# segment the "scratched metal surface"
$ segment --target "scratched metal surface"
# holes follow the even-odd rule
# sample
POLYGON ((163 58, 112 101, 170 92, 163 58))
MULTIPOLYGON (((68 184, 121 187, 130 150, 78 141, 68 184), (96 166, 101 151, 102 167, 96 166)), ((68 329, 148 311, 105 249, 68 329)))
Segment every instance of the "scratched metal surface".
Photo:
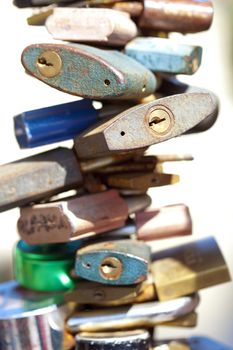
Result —
POLYGON ((199 296, 196 294, 191 295, 164 302, 150 302, 125 306, 121 306, 107 309, 102 308, 91 310, 78 311, 67 320, 67 327, 71 332, 86 331, 100 331, 104 330, 112 331, 116 329, 123 330, 125 329, 141 327, 150 328, 163 322, 170 321, 186 315, 195 310, 199 303, 199 296))
POLYGON ((194 1, 186 0, 144 0, 144 10, 140 18, 139 22, 139 26, 143 28, 155 29, 165 31, 177 32, 186 33, 193 33, 202 31, 207 30, 210 26, 212 22, 213 16, 213 6, 212 1, 208 0, 192 0, 194 1))
POLYGON ((145 147, 154 144, 164 141, 182 134, 193 127, 211 114, 215 105, 212 96, 207 93, 194 93, 190 94, 185 94, 175 95, 156 100, 145 104, 138 105, 123 112, 106 122, 98 125, 87 130, 75 139, 75 147, 78 157, 85 158, 103 155, 111 151, 122 151, 145 147), (152 109, 165 108, 172 113, 171 125, 168 131, 161 134, 153 131, 149 126, 149 119, 152 109))
POLYGON ((67 242, 75 238, 86 233, 91 234, 95 234, 115 229, 123 226, 128 216, 128 209, 127 204, 124 199, 120 197, 117 191, 112 190, 104 192, 86 195, 64 201, 60 201, 52 203, 48 203, 24 207, 20 209, 20 217, 17 224, 18 232, 22 239, 29 244, 45 244, 52 243, 67 242))
POLYGON ((108 242, 91 245, 78 251, 76 256, 75 271, 78 276, 86 279, 106 284, 128 285, 141 282, 146 279, 148 271, 148 264, 150 260, 150 247, 145 244, 140 244, 140 242, 128 241, 118 241, 114 242, 108 242), (114 257, 120 260, 122 267, 122 271, 118 278, 114 280, 103 278, 100 273, 99 269, 103 260, 109 257, 114 257))
POLYGON ((86 8, 82 9, 78 8, 71 8, 59 7, 54 9, 53 14, 47 18, 45 25, 47 29, 55 39, 77 42, 88 42, 113 46, 122 46, 137 35, 137 26, 127 13, 105 8, 86 8))
POLYGON ((155 72, 165 72, 173 74, 186 74, 190 75, 196 72, 199 67, 201 63, 202 53, 202 48, 198 46, 184 45, 170 39, 159 38, 149 37, 138 37, 128 43, 125 47, 125 53, 147 67, 149 69, 155 72))
POLYGON ((3 165, 0 168, 0 184, 1 188, 0 195, 0 211, 2 211, 22 205, 27 204, 33 201, 45 198, 64 190, 77 187, 82 182, 82 177, 78 163, 74 153, 72 150, 64 148, 58 148, 53 150, 3 165))
POLYGON ((125 99, 142 98, 149 95, 155 91, 156 85, 156 78, 150 71, 141 64, 120 52, 116 51, 107 51, 84 45, 79 45, 71 44, 67 45, 57 44, 34 44, 25 48, 22 54, 22 63, 26 70, 32 75, 47 84, 62 91, 72 94, 87 98, 104 99, 116 98, 125 99), (37 63, 38 57, 48 50, 56 51, 62 59, 62 67, 61 71, 57 76, 50 78, 43 76, 37 68, 37 63))

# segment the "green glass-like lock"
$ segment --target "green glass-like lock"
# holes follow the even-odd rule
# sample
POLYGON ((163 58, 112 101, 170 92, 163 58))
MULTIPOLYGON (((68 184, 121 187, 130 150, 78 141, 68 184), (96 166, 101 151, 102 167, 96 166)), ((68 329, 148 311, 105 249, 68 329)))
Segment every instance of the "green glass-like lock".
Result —
POLYGON ((30 246, 21 239, 16 246, 14 256, 14 267, 15 277, 19 284, 30 289, 40 291, 61 291, 70 289, 74 287, 75 281, 71 276, 71 271, 74 267, 75 258, 75 254, 80 245, 79 241, 63 244, 39 245, 30 246))

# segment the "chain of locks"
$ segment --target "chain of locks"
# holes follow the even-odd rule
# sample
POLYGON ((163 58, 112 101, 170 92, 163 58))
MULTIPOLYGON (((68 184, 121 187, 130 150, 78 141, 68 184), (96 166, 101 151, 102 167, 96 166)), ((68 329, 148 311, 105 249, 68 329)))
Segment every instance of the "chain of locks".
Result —
POLYGON ((27 20, 29 25, 45 25, 54 40, 47 44, 37 43, 26 47, 22 53, 22 63, 27 73, 54 88, 81 97, 77 101, 25 112, 14 117, 14 131, 20 148, 31 148, 73 139, 73 148, 60 147, 3 165, 0 172, 0 211, 18 207, 20 211, 17 227, 20 238, 15 248, 13 260, 15 279, 0 284, 0 350, 59 350, 217 350, 230 348, 206 337, 191 337, 187 339, 157 340, 154 327, 196 327, 198 315, 196 309, 200 301, 198 290, 230 281, 229 269, 215 239, 208 237, 159 251, 152 251, 151 242, 160 239, 192 235, 192 220, 189 209, 184 203, 155 208, 147 191, 153 187, 173 185, 179 181, 179 175, 165 173, 163 163, 193 160, 189 154, 147 155, 150 146, 184 134, 206 131, 213 125, 218 115, 218 98, 210 91, 181 83, 176 76, 182 74, 193 75, 201 65, 202 47, 184 44, 170 35, 175 32, 183 34, 209 30, 213 17, 213 3, 209 0, 154 0, 134 1, 88 0, 84 1, 16 0, 14 5, 20 8, 35 7, 27 20))

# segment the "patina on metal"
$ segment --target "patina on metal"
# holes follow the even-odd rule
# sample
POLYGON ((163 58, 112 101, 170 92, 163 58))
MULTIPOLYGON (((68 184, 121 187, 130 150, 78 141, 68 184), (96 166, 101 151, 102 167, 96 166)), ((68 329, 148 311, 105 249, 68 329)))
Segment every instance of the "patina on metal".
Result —
POLYGON ((151 271, 154 279, 159 300, 163 301, 176 298, 180 296, 189 294, 204 288, 230 281, 231 280, 230 273, 219 247, 214 237, 208 237, 203 239, 171 248, 163 251, 154 253, 152 258, 151 271))
POLYGON ((211 26, 213 18, 213 4, 211 0, 201 0, 203 1, 195 0, 143 0, 144 8, 139 20, 139 25, 141 28, 152 29, 168 32, 194 33, 206 30, 211 26))
POLYGON ((88 246, 79 250, 76 257, 75 270, 77 276, 93 281, 105 284, 124 285, 137 284, 143 282, 147 277, 149 260, 151 251, 149 246, 133 240, 121 240, 119 241, 112 241, 88 245, 88 246))
POLYGON ((98 283, 84 280, 78 280, 77 283, 76 288, 70 291, 65 294, 65 300, 75 302, 79 304, 95 305, 110 306, 114 306, 125 305, 144 302, 149 301, 157 300, 156 290, 154 284, 152 280, 152 276, 149 274, 146 280, 139 284, 117 286, 98 283))
POLYGON ((110 51, 98 49, 87 45, 67 44, 34 44, 25 48, 22 54, 22 64, 28 73, 51 86, 60 90, 71 94, 94 99, 135 99, 142 98, 149 95, 155 91, 156 85, 156 79, 152 72, 138 62, 118 51, 110 51), (56 59, 54 59, 54 55, 60 58, 62 65, 59 74, 57 68, 60 67, 56 59), (51 71, 56 72, 56 76, 49 76, 51 71))
POLYGON ((202 53, 202 48, 198 46, 187 45, 179 43, 172 39, 149 37, 138 37, 128 43, 125 47, 125 53, 139 62, 145 65, 149 69, 155 72, 164 72, 172 74, 186 74, 190 75, 196 72, 199 67, 201 63, 202 53))
POLYGON ((129 13, 132 18, 137 17, 138 17, 141 15, 143 8, 143 3, 138 1, 120 1, 122 2, 118 2, 111 5, 113 9, 126 12, 129 13))
POLYGON ((179 176, 177 175, 161 173, 151 172, 143 173, 130 172, 126 173, 121 173, 107 176, 103 181, 107 183, 108 186, 120 189, 130 189, 134 190, 147 191, 149 188, 154 187, 170 185, 177 183, 179 180, 179 176))

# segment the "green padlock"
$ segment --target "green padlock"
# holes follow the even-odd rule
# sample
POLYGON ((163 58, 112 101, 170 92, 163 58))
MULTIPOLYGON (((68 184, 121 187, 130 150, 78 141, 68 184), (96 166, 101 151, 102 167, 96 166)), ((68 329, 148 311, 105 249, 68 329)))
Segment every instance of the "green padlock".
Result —
POLYGON ((19 284, 27 288, 38 291, 58 291, 69 290, 75 286, 75 281, 71 274, 71 272, 74 266, 76 250, 80 247, 81 243, 77 241, 65 244, 37 245, 30 246, 20 239, 16 246, 14 254, 14 267, 15 277, 19 284))

